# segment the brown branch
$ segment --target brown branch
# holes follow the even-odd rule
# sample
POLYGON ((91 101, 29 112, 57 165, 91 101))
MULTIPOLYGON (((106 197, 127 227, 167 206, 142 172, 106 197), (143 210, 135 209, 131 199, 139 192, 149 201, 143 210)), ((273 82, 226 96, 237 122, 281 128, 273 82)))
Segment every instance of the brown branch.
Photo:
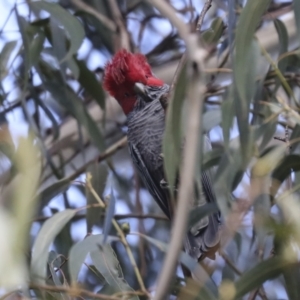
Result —
POLYGON ((125 49, 130 50, 130 40, 128 32, 124 22, 123 18, 116 0, 110 0, 108 2, 112 15, 112 16, 115 21, 116 26, 117 24, 117 33, 118 37, 116 40, 116 45, 115 50, 125 49))
POLYGON ((204 18, 207 12, 210 8, 211 6, 212 0, 207 0, 205 3, 203 8, 201 12, 197 23, 196 30, 196 31, 200 31, 204 20, 204 18))
POLYGON ((193 197, 193 176, 195 167, 195 163, 199 138, 199 132, 202 132, 202 124, 201 119, 204 99, 204 95, 206 88, 204 82, 204 68, 203 64, 207 53, 202 49, 198 47, 196 36, 189 33, 188 27, 176 15, 173 8, 162 1, 158 0, 152 0, 151 3, 176 27, 181 38, 185 41, 187 57, 190 64, 188 87, 188 111, 189 119, 187 123, 187 131, 185 147, 183 151, 183 160, 181 165, 177 206, 171 235, 170 246, 171 251, 167 253, 160 275, 157 281, 158 283, 154 300, 165 300, 168 293, 171 281, 174 275, 179 254, 182 248, 182 244, 186 231, 188 215, 191 204, 190 202, 193 197))

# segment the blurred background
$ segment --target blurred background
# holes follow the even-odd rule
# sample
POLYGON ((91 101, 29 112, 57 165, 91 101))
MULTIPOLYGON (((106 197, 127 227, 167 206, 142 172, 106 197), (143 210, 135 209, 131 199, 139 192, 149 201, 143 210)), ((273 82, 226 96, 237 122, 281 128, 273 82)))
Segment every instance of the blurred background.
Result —
MULTIPOLYGON (((146 289, 150 294, 154 292, 170 237, 170 223, 145 189, 132 165, 126 145, 126 118, 116 101, 105 93, 101 84, 105 65, 120 48, 145 54, 156 76, 171 84, 178 64, 185 50, 185 45, 177 30, 150 1, 96 0, 24 1, 2 0, 0 4, 0 181, 1 185, 0 238, 0 291, 4 299, 94 299, 103 294, 121 298, 123 291, 134 292, 127 299, 149 299, 141 288, 127 250, 119 240, 119 234, 111 224, 114 217, 126 236, 146 289), (81 288, 73 295, 70 288, 76 284, 81 288), (106 209, 101 206, 94 192, 105 202, 106 209), (87 185, 87 173, 93 176, 87 185), (103 236, 108 240, 100 247, 103 236), (105 256, 95 255, 99 251, 105 256)), ((201 286, 185 279, 179 264, 175 281, 170 291, 174 299, 241 299, 300 299, 299 267, 295 260, 284 264, 280 261, 269 261, 275 253, 294 258, 299 243, 298 184, 299 155, 296 139, 290 151, 288 142, 299 136, 299 45, 300 1, 247 1, 255 4, 242 16, 247 0, 214 0, 206 14, 200 31, 196 32, 197 22, 206 0, 166 1, 209 53, 205 66, 206 88, 203 126, 212 141, 213 150, 202 157, 203 168, 214 168, 216 176, 214 183, 220 209, 224 218, 229 238, 215 260, 206 259, 201 269, 212 278, 203 284, 210 294, 201 294, 201 286), (253 174, 258 176, 262 184, 258 186, 253 180, 253 174), (288 204, 282 204, 283 197, 293 197, 288 204), (247 35, 252 27, 256 32, 256 38, 247 35), (241 99, 242 87, 248 100, 241 99)), ((181 263, 189 265, 188 259, 182 258, 181 263)))

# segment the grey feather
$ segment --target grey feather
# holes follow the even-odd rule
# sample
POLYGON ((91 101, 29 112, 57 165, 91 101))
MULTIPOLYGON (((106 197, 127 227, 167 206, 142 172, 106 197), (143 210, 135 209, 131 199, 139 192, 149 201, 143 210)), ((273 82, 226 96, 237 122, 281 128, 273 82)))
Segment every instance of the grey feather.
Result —
MULTIPOLYGON (((128 140, 129 150, 132 160, 149 192, 165 214, 172 219, 172 207, 170 201, 170 197, 167 189, 161 187, 161 181, 165 179, 163 165, 163 161, 161 156, 162 150, 162 143, 165 125, 165 112, 159 100, 160 96, 168 91, 169 87, 165 85, 162 87, 146 87, 146 93, 143 97, 139 96, 135 108, 128 116, 128 140)), ((195 225, 191 229, 188 233, 184 243, 186 251, 193 257, 197 259, 201 259, 207 256, 213 257, 215 251, 218 246, 220 238, 220 214, 216 213, 201 220, 195 225)), ((215 194, 212 187, 212 175, 210 171, 204 171, 201 177, 202 187, 197 200, 192 206, 201 206, 208 202, 215 202, 215 194)), ((208 138, 205 137, 204 148, 206 152, 211 146, 208 138)))

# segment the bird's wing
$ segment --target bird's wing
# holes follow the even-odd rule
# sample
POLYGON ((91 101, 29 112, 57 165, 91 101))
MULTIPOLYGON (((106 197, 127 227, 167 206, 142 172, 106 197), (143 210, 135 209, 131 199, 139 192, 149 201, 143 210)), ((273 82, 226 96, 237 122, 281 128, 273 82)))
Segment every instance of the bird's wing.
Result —
POLYGON ((167 217, 171 219, 172 212, 167 188, 162 188, 161 184, 161 180, 164 179, 163 169, 163 165, 158 169, 154 171, 152 170, 150 171, 146 165, 141 154, 138 149, 134 144, 129 142, 128 145, 130 154, 132 158, 133 162, 139 173, 147 189, 158 204, 167 217))
MULTIPOLYGON (((199 221, 199 223, 195 224, 188 234, 185 242, 185 246, 189 254, 197 259, 201 259, 206 256, 210 256, 213 257, 215 251, 218 247, 220 240, 220 227, 221 221, 220 214, 221 213, 217 212, 199 221)), ((202 186, 203 192, 199 194, 200 198, 194 206, 200 206, 210 202, 216 203, 216 198, 215 193, 213 188, 212 177, 212 170, 205 170, 201 175, 202 186)), ((204 152, 211 150, 211 145, 210 141, 207 136, 204 136, 204 152)))

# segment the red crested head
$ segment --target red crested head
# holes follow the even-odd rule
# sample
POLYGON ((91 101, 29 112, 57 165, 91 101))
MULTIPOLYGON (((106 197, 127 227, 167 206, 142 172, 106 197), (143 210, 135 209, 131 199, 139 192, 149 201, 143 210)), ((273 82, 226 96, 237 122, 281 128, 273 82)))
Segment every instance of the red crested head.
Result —
POLYGON ((150 86, 160 86, 165 85, 163 81, 157 78, 152 74, 151 69, 144 55, 140 54, 133 54, 124 50, 120 50, 113 58, 111 62, 107 63, 105 67, 104 82, 104 87, 109 93, 112 96, 118 101, 126 115, 132 111, 137 99, 137 95, 134 89, 134 83, 141 83, 150 86))

